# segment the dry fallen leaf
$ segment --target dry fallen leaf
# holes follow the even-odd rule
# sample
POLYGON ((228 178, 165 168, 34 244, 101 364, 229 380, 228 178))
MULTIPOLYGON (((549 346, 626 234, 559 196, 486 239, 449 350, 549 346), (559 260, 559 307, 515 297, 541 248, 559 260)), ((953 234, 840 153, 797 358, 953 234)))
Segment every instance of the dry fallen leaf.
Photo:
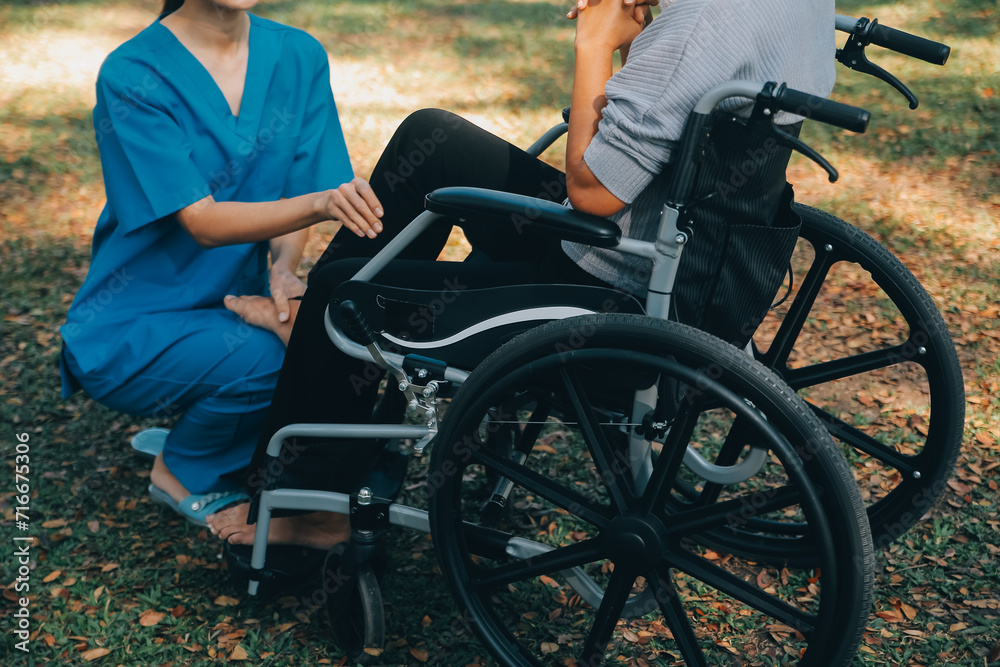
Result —
POLYGON ((81 657, 88 662, 101 658, 111 653, 109 649, 102 647, 98 648, 90 649, 81 653, 81 657))
POLYGON ((429 652, 425 649, 415 648, 411 648, 410 652, 412 656, 421 662, 427 662, 429 658, 429 652))
POLYGON ((540 647, 542 654, 548 654, 558 652, 559 648, 558 644, 550 642, 543 642, 540 647))
POLYGON ((62 574, 61 570, 55 570, 43 578, 43 583, 49 583, 53 581, 58 578, 62 574))
POLYGON ((214 604, 221 606, 234 606, 239 604, 241 600, 224 595, 220 595, 214 600, 214 604))
POLYGON ((147 610, 140 615, 139 621, 141 626, 148 627, 155 625, 165 618, 166 614, 152 610, 147 610))
POLYGON ((899 611, 895 609, 891 609, 889 610, 875 613, 877 616, 883 619, 892 623, 897 623, 901 622, 905 620, 903 615, 899 611))
POLYGON ((247 660, 249 656, 246 650, 242 646, 241 644, 237 644, 233 649, 229 655, 229 659, 234 661, 247 660))

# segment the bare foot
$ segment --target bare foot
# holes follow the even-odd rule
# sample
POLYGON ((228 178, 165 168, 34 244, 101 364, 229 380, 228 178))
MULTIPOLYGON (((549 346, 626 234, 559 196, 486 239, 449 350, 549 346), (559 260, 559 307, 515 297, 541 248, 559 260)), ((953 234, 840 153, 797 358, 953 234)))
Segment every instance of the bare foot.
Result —
POLYGON ((150 475, 150 480, 155 486, 169 494, 172 499, 179 502, 190 496, 190 493, 186 489, 166 466, 164 462, 162 452, 156 456, 150 475))
MULTIPOLYGON (((271 518, 268 536, 268 544, 288 544, 323 549, 327 549, 336 544, 350 539, 350 522, 348 516, 326 512, 315 512, 308 514, 290 517, 271 518)), ((252 545, 256 526, 247 524, 249 504, 241 504, 221 511, 207 517, 207 523, 212 533, 234 545, 252 545)))
POLYGON ((224 301, 225 307, 239 316, 249 324, 265 329, 274 333, 287 345, 300 302, 296 301, 289 301, 289 319, 285 322, 279 322, 277 309, 273 298, 261 296, 227 296, 224 301))

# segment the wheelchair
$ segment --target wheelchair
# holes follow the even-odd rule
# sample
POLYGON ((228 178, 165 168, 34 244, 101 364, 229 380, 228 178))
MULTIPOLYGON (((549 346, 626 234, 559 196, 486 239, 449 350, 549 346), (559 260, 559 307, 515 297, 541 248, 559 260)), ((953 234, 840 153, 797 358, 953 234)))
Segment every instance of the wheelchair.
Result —
MULTIPOLYGON (((834 168, 793 133, 778 129, 773 118, 783 111, 860 133, 869 125, 868 112, 769 83, 736 81, 713 88, 696 106, 686 124, 655 242, 624 238, 615 223, 546 201, 470 188, 444 188, 426 196, 426 210, 334 294, 324 322, 331 341, 349 356, 374 363, 386 378, 381 408, 403 423, 291 424, 273 435, 266 454, 277 460, 287 439, 363 439, 386 448, 381 460, 353 494, 286 488, 265 489, 258 497, 254 545, 248 557, 229 551, 230 561, 245 569, 252 596, 283 585, 268 556, 282 549, 266 545, 270 518, 277 510, 328 511, 351 516, 352 539, 327 553, 321 572, 334 638, 352 661, 372 665, 383 652, 386 628, 377 573, 386 566, 382 537, 390 525, 431 533, 442 572, 468 626, 501 665, 601 664, 655 641, 677 665, 738 664, 747 657, 765 664, 850 665, 863 634, 871 605, 875 547, 905 532, 937 498, 961 445, 963 389, 956 355, 942 318, 915 279, 890 253, 861 231, 821 211, 795 203, 801 226, 784 229, 785 244, 813 249, 805 274, 769 343, 727 335, 751 311, 733 299, 743 277, 707 275, 718 303, 684 297, 682 254, 708 229, 704 212, 718 191, 718 168, 748 146, 777 145, 760 171, 783 169, 792 149, 804 153, 836 177, 834 168), (569 285, 498 287, 472 294, 475 308, 447 308, 425 336, 402 325, 439 294, 377 284, 379 271, 439 218, 509 222, 515 215, 560 238, 647 258, 652 265, 645 302, 615 290, 569 285), (908 336, 893 346, 811 364, 791 363, 831 267, 839 263, 860 265, 900 312, 908 336), (824 385, 843 378, 901 364, 915 364, 930 380, 930 412, 900 427, 902 441, 882 442, 815 398, 824 385), (431 494, 427 510, 397 503, 410 454, 420 457, 433 442, 427 479, 431 494), (848 461, 875 461, 893 470, 867 507, 848 461), (755 101, 749 119, 718 112, 719 104, 734 97, 755 101)), ((948 48, 864 19, 838 18, 838 28, 853 35, 837 56, 846 64, 902 85, 863 56, 871 42, 943 65, 948 48)), ((564 122, 528 149, 537 155, 567 129, 564 122)), ((305 567, 294 555, 290 570, 305 567)))

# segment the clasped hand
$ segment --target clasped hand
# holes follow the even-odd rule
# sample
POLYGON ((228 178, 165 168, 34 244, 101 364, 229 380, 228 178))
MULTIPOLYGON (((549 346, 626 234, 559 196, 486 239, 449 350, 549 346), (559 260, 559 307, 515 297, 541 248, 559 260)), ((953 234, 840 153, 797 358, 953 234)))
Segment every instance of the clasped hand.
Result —
POLYGON ((659 5, 659 0, 578 0, 577 5, 566 14, 568 19, 578 19, 577 30, 577 43, 604 43, 614 49, 627 48, 643 28, 652 21, 651 7, 659 5))

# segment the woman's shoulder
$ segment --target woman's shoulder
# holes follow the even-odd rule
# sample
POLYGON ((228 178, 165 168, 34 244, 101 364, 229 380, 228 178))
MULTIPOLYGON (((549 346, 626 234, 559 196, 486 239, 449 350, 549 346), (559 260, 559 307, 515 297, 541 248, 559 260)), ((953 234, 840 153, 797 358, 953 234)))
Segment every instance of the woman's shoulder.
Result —
POLYGON ((250 14, 252 26, 268 33, 277 40, 283 52, 289 52, 311 57, 321 57, 326 60, 326 50, 317 39, 304 30, 250 14))
POLYGON ((169 67, 163 59, 163 46, 168 36, 165 28, 155 21, 146 28, 116 48, 106 57, 99 70, 98 81, 128 85, 143 81, 150 76, 162 78, 169 67))

